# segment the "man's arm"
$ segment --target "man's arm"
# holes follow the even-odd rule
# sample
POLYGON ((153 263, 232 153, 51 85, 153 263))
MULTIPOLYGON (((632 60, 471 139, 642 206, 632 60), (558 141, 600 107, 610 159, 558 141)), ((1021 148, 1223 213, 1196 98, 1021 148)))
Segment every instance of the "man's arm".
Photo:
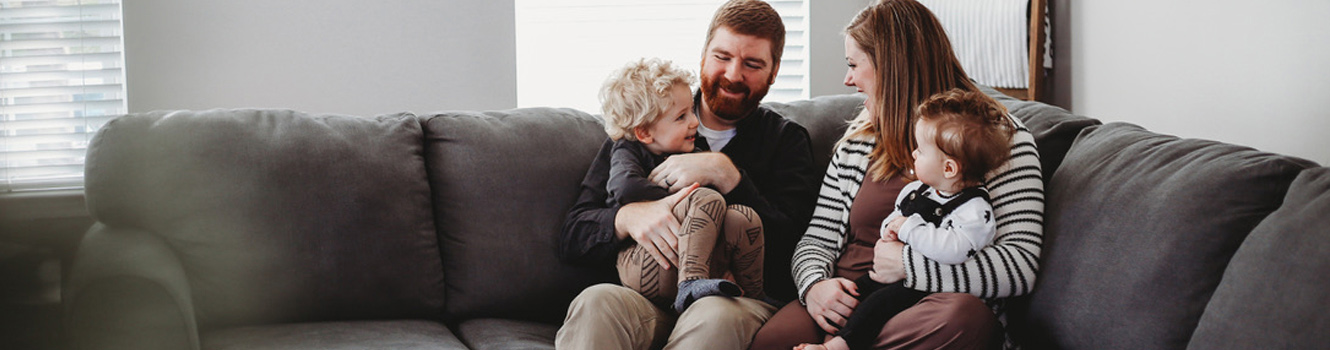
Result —
POLYGON ((607 139, 593 161, 581 185, 581 192, 575 205, 570 209, 562 228, 558 252, 560 260, 569 263, 590 265, 611 264, 615 261, 622 238, 616 235, 615 218, 620 208, 607 203, 608 193, 606 185, 608 181, 610 169, 610 156, 613 146, 613 141, 607 139))
POLYGON ((727 204, 741 204, 751 208, 762 218, 765 241, 765 280, 769 296, 781 300, 791 300, 797 297, 794 293, 795 287, 789 268, 795 247, 807 226, 817 200, 819 169, 815 169, 808 133, 801 125, 772 115, 778 119, 741 132, 750 133, 736 136, 725 149, 727 153, 707 152, 672 156, 656 168, 650 176, 653 182, 667 182, 675 185, 696 183, 713 186, 722 191, 726 179, 735 174, 739 175, 730 190, 724 193, 727 204), (723 160, 718 166, 700 161, 723 160), (719 174, 715 178, 703 177, 707 174, 719 174), (693 164, 685 163, 695 160, 700 162, 693 164))
POLYGON ((674 155, 658 166, 648 176, 650 182, 661 184, 669 184, 669 191, 677 191, 693 183, 714 188, 722 194, 727 195, 740 183, 743 175, 726 153, 709 151, 674 155))
POLYGON ((815 168, 808 133, 801 125, 790 122, 781 131, 768 174, 764 174, 759 181, 748 172, 761 170, 740 169, 742 175, 737 185, 726 196, 727 200, 733 204, 741 204, 751 207, 762 216, 769 241, 787 242, 792 255, 793 244, 798 241, 810 219, 816 202, 820 170, 815 168), (782 236, 772 237, 773 234, 782 236))
POLYGON ((739 160, 742 176, 737 185, 725 196, 727 203, 745 205, 757 212, 763 221, 763 233, 766 244, 764 275, 769 295, 779 300, 793 300, 799 297, 791 268, 792 258, 795 254, 795 248, 804 234, 818 200, 819 180, 823 169, 816 169, 807 131, 801 126, 792 122, 786 122, 780 127, 773 128, 759 138, 768 141, 757 143, 754 152, 743 152, 757 155, 762 161, 739 160))
POLYGON ((714 187, 723 194, 729 203, 749 206, 762 215, 765 227, 790 227, 800 232, 811 216, 816 197, 818 170, 814 168, 809 137, 806 129, 796 123, 787 122, 783 128, 773 129, 777 134, 768 136, 780 140, 775 143, 770 168, 755 170, 767 172, 760 183, 748 172, 752 169, 740 169, 726 154, 718 152, 705 152, 672 156, 651 172, 648 176, 653 183, 672 183, 671 192, 693 183, 714 187))
POLYGON ((639 242, 665 269, 677 264, 677 233, 680 227, 671 210, 676 203, 689 194, 695 185, 658 200, 632 203, 620 206, 608 204, 607 186, 614 143, 608 139, 594 160, 584 179, 578 200, 570 210, 561 231, 562 236, 559 242, 558 254, 561 261, 584 265, 613 264, 621 247, 629 242, 639 242))

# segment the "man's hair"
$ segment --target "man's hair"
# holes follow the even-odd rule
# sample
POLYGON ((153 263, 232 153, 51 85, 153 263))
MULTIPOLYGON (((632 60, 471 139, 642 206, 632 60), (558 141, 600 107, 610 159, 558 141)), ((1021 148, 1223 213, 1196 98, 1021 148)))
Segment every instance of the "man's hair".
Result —
POLYGON ((695 79, 693 74, 674 65, 669 61, 656 58, 644 58, 628 64, 612 73, 603 84, 599 95, 606 131, 611 139, 616 140, 623 138, 636 141, 633 130, 638 127, 651 125, 664 113, 673 107, 669 90, 679 83, 688 88, 695 79))
POLYGON ((868 57, 877 74, 878 96, 867 96, 877 108, 876 114, 862 113, 851 126, 845 138, 869 134, 878 140, 869 156, 872 160, 869 167, 871 178, 879 181, 901 173, 912 166, 911 147, 913 143, 914 108, 929 96, 955 88, 962 88, 969 91, 979 91, 963 70, 939 21, 926 7, 914 0, 882 0, 864 9, 850 23, 844 31, 868 57))
POLYGON ((919 119, 931 122, 936 126, 934 141, 942 152, 960 164, 961 168, 961 182, 969 186, 981 184, 988 173, 1004 164, 1010 156, 1010 142, 1016 128, 1007 116, 1004 108, 992 99, 982 93, 967 91, 958 88, 934 95, 919 105, 916 111, 919 119))
POLYGON ((730 0, 721 6, 714 15, 710 24, 704 47, 708 47, 718 28, 725 27, 738 34, 749 35, 770 40, 771 45, 772 66, 778 65, 781 60, 785 38, 785 27, 779 14, 767 2, 756 0, 730 0))

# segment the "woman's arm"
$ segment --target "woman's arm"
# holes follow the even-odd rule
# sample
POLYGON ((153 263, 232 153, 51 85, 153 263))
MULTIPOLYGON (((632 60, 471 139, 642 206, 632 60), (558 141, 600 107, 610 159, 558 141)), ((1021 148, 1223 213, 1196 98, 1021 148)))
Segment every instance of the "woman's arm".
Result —
POLYGON ((846 278, 833 278, 834 264, 848 240, 847 235, 849 208, 865 175, 866 155, 872 146, 864 143, 851 140, 838 145, 825 174, 816 205, 807 230, 797 245, 793 258, 792 268, 800 302, 806 305, 810 317, 826 332, 833 333, 842 325, 858 303, 856 285, 846 278))
POLYGON ((1012 118, 1017 126, 1008 163, 992 173, 986 182, 997 221, 997 233, 992 244, 979 251, 974 257, 958 265, 941 264, 906 246, 901 251, 903 255, 905 285, 910 288, 928 292, 956 292, 973 294, 982 298, 998 298, 1022 295, 1030 291, 1035 281, 1042 244, 1044 199, 1044 192, 1037 149, 1032 135, 1018 120, 1012 118))
POLYGON ((848 240, 846 239, 850 206, 864 178, 866 165, 866 155, 872 148, 871 144, 853 140, 848 140, 838 145, 826 172, 807 231, 796 246, 792 262, 792 270, 800 301, 807 304, 806 295, 813 285, 832 276, 834 264, 848 240))

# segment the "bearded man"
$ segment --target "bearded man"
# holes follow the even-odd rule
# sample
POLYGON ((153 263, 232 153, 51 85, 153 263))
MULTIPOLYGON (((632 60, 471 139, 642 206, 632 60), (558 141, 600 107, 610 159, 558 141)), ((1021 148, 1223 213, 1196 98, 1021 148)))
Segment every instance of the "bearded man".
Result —
POLYGON ((710 26, 701 64, 701 87, 694 97, 694 111, 700 120, 696 149, 704 151, 670 156, 649 175, 652 181, 677 193, 657 201, 633 203, 621 206, 606 203, 612 141, 607 140, 584 179, 577 204, 570 210, 562 231, 559 253, 562 262, 600 266, 614 266, 618 250, 632 241, 647 249, 664 268, 678 267, 677 236, 680 227, 671 209, 693 183, 714 188, 725 196, 725 202, 751 207, 761 219, 765 244, 764 289, 772 301, 714 296, 702 298, 681 314, 659 308, 633 290, 612 283, 587 287, 572 303, 556 339, 556 348, 563 349, 669 349, 745 349, 763 323, 778 309, 776 305, 796 298, 790 267, 794 246, 810 221, 822 168, 815 170, 807 129, 760 105, 777 76, 786 32, 779 15, 765 2, 754 0, 732 0, 718 8, 710 26))

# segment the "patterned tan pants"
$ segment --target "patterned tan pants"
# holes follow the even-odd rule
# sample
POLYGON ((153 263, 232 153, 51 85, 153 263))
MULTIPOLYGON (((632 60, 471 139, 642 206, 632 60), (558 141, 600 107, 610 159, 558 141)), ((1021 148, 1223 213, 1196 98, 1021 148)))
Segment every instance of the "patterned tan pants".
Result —
POLYGON ((663 269, 645 249, 634 243, 620 251, 617 263, 621 284, 638 292, 654 303, 664 306, 673 303, 677 292, 678 282, 706 278, 732 278, 743 291, 746 297, 761 299, 765 296, 763 289, 764 236, 761 220, 751 208, 741 205, 726 205, 723 196, 711 188, 699 187, 673 207, 674 216, 679 219, 681 228, 678 234, 679 266, 673 271, 663 269))

